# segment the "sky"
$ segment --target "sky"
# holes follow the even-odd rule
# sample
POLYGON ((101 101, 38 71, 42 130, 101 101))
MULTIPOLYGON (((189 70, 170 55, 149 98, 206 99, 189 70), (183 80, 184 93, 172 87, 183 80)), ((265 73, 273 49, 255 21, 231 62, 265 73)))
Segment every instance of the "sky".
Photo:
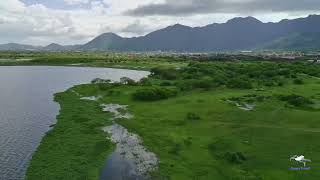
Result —
POLYGON ((193 27, 216 23, 223 23, 235 17, 241 17, 252 16, 264 22, 277 22, 283 19, 292 19, 300 17, 305 17, 311 14, 320 14, 320 0, 0 0, 0 44, 7 43, 17 43, 37 45, 47 45, 51 43, 58 43, 63 45, 82 44, 103 33, 112 32, 125 37, 131 37, 144 35, 151 32, 177 23, 193 27))

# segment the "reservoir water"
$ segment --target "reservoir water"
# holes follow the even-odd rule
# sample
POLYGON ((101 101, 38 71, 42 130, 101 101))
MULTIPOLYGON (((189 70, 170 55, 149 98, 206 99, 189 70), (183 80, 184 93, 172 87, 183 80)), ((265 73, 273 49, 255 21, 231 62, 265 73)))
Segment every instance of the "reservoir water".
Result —
POLYGON ((88 83, 95 78, 101 78, 114 80, 118 80, 122 77, 128 77, 137 80, 147 76, 150 72, 128 70, 101 68, 64 67, 30 66, 15 66, 13 67, 0 67, 0 180, 20 180, 24 179, 25 173, 33 154, 39 145, 46 132, 49 130, 51 125, 56 123, 56 117, 59 111, 59 105, 53 101, 53 95, 58 92, 62 92, 71 87, 78 84, 88 83))

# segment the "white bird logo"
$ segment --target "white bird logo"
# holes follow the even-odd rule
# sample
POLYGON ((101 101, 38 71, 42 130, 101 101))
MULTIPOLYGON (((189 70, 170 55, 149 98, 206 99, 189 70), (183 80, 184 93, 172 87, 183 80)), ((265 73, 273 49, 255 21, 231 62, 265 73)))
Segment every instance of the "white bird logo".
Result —
POLYGON ((294 160, 300 163, 303 163, 304 165, 305 168, 307 162, 311 162, 311 160, 309 159, 304 159, 306 158, 302 155, 298 156, 299 155, 295 155, 291 157, 290 160, 290 161, 294 160))

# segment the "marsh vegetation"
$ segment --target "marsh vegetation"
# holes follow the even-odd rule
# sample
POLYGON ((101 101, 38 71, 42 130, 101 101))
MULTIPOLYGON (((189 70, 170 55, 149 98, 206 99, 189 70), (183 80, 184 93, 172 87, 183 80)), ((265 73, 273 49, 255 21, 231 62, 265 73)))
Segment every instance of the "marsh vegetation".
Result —
POLYGON ((107 156, 114 150, 115 145, 106 139, 104 133, 101 128, 111 124, 110 114, 102 111, 101 104, 123 104, 128 105, 128 111, 135 116, 130 120, 120 120, 116 122, 142 138, 144 146, 159 158, 159 168, 151 173, 153 179, 231 179, 235 180, 250 179, 260 180, 265 179, 280 179, 285 180, 302 179, 315 180, 320 178, 320 171, 294 172, 288 170, 292 165, 288 159, 293 154, 305 154, 312 158, 311 166, 316 166, 320 160, 319 143, 318 138, 320 133, 319 118, 320 112, 318 108, 320 101, 319 95, 320 87, 320 66, 303 63, 239 62, 192 62, 179 68, 168 66, 164 66, 152 68, 150 76, 134 83, 111 83, 107 81, 77 86, 65 92, 56 95, 56 101, 61 104, 61 113, 58 118, 58 124, 46 137, 35 155, 29 169, 27 179, 36 180, 45 175, 48 179, 98 179, 107 156), (85 97, 102 97, 95 101, 81 101, 73 91, 78 93, 85 97), (250 111, 245 111, 236 106, 231 101, 241 105, 248 104, 255 105, 250 111))

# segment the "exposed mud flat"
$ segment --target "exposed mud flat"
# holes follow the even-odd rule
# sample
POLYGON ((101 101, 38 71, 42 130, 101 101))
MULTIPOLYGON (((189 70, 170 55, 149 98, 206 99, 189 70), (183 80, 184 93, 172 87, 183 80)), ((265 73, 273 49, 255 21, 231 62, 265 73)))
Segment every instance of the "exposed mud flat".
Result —
POLYGON ((235 101, 227 100, 226 101, 230 104, 232 104, 236 106, 240 109, 246 111, 250 111, 255 110, 253 109, 257 106, 255 104, 241 103, 235 101))
POLYGON ((114 124, 114 125, 103 128, 103 130, 111 135, 110 140, 116 144, 116 148, 115 153, 119 154, 121 159, 125 159, 128 164, 132 163, 133 165, 130 173, 134 176, 139 177, 142 179, 147 179, 149 173, 157 168, 158 160, 155 154, 147 150, 142 144, 142 140, 138 135, 128 132, 127 129, 118 124, 114 124))
POLYGON ((250 111, 255 110, 253 109, 257 106, 253 104, 245 104, 247 103, 240 105, 238 107, 243 110, 246 111, 250 111))
MULTIPOLYGON (((128 130, 122 126, 118 124, 114 124, 103 128, 103 131, 111 135, 108 137, 112 142, 116 144, 116 148, 113 154, 109 156, 106 166, 101 177, 101 180, 105 180, 106 179, 111 180, 126 179, 130 180, 132 179, 137 180, 150 179, 149 173, 157 169, 158 159, 155 154, 149 151, 142 145, 143 141, 138 135, 128 132, 128 130)), ((102 106, 104 111, 109 112, 114 114, 113 119, 130 119, 134 116, 126 111, 128 106, 124 105, 114 104, 104 104, 102 106)))
POLYGON ((101 98, 103 97, 99 96, 92 96, 90 97, 82 97, 79 99, 84 100, 93 101, 97 101, 101 98))
POLYGON ((134 117, 131 113, 127 112, 127 107, 128 107, 127 105, 111 104, 102 104, 101 106, 103 107, 103 111, 112 113, 113 115, 113 119, 132 119, 134 117))

